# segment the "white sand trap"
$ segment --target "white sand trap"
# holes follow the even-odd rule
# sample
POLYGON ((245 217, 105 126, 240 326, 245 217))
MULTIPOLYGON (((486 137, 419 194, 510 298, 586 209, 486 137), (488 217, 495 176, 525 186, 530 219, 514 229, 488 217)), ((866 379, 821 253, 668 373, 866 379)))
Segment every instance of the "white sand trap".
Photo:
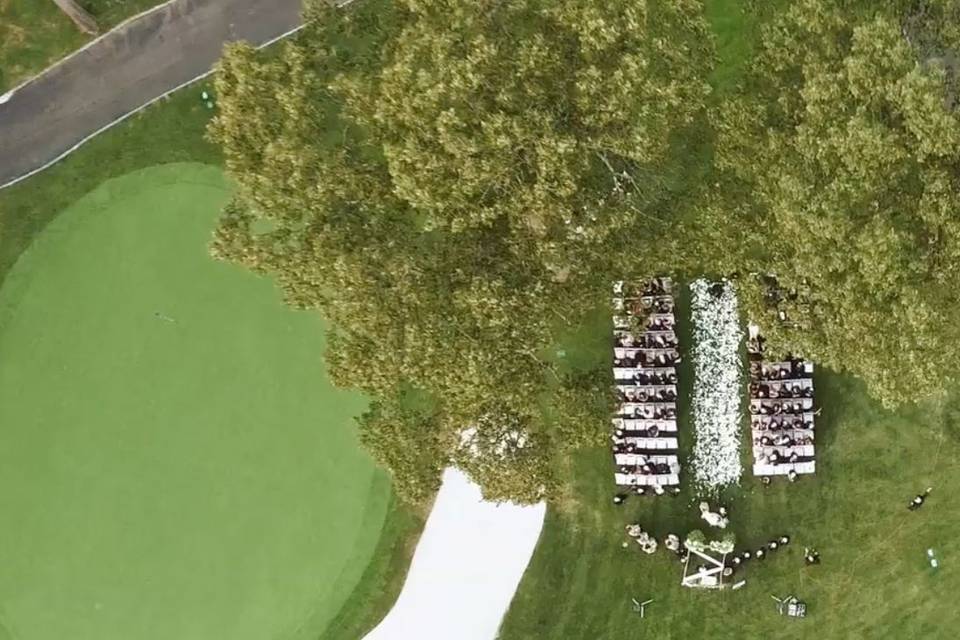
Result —
POLYGON ((545 504, 523 507, 510 504, 496 504, 482 501, 479 488, 461 472, 452 468, 445 471, 442 485, 414 555, 409 572, 397 602, 381 623, 366 636, 366 640, 494 640, 500 624, 535 548, 543 524, 545 504))

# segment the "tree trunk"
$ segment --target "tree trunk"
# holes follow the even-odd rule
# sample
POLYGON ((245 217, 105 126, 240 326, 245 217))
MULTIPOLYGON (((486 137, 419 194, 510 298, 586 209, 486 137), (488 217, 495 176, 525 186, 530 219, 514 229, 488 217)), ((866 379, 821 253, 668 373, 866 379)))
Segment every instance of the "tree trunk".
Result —
POLYGON ((69 17, 79 29, 85 33, 93 35, 98 33, 98 27, 95 19, 74 0, 53 0, 56 5, 69 17))

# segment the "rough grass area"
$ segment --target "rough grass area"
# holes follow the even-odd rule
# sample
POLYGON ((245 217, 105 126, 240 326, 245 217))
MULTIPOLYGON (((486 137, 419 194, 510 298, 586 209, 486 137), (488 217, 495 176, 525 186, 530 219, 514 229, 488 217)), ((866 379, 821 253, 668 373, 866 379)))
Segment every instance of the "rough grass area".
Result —
POLYGON ((826 402, 837 401, 821 424, 828 441, 833 428, 836 440, 820 450, 818 479, 763 491, 751 478, 742 497, 730 501, 733 527, 744 544, 756 546, 775 534, 790 533, 794 540, 787 549, 741 573, 748 586, 737 592, 699 594, 680 588, 680 566, 668 553, 645 557, 636 548, 620 549, 624 524, 636 520, 660 536, 698 526, 689 496, 672 501, 633 501, 620 511, 611 506, 611 462, 606 450, 585 452, 575 461, 577 503, 550 511, 541 542, 500 634, 504 640, 630 637, 642 623, 645 635, 663 638, 715 637, 721 640, 737 638, 952 638, 959 617, 951 596, 960 585, 950 544, 960 516, 951 497, 960 487, 956 479, 956 442, 939 438, 946 419, 918 419, 920 412, 886 416, 874 406, 841 396, 862 393, 862 389, 841 377, 821 376, 817 381, 826 402), (810 607, 810 617, 802 622, 777 617, 769 594, 802 596, 810 607), (922 511, 910 514, 905 508, 907 501, 930 482, 936 491, 922 511), (801 557, 803 545, 816 546, 823 554, 823 565, 805 569, 801 557), (631 610, 631 597, 656 599, 643 622, 631 610), (925 564, 925 548, 935 547, 944 567, 935 574, 925 564))
MULTIPOLYGON (((92 38, 80 32, 51 0, 0 0, 0 95, 86 43, 92 38)), ((162 0, 81 0, 80 4, 95 17, 102 32, 108 30, 128 17, 161 3, 162 0)))
MULTIPOLYGON (((754 549, 779 534, 792 535, 792 544, 760 563, 753 562, 737 576, 748 584, 739 591, 701 593, 680 587, 681 565, 662 547, 655 556, 645 556, 634 543, 623 549, 625 523, 638 522, 661 539, 670 531, 682 535, 694 528, 708 528, 698 517, 697 497, 691 494, 689 468, 684 478, 684 494, 675 498, 630 498, 624 507, 613 506, 612 459, 606 447, 581 452, 570 460, 570 483, 562 500, 550 506, 541 541, 501 629, 500 640, 567 640, 633 637, 642 629, 643 637, 681 639, 697 637, 841 640, 847 638, 954 638, 960 614, 951 597, 960 587, 952 540, 960 519, 960 506, 952 498, 960 489, 960 393, 935 404, 889 413, 870 400, 859 382, 826 370, 815 378, 817 401, 824 409, 818 423, 817 474, 792 485, 783 480, 766 489, 749 473, 724 496, 740 549, 754 549), (809 617, 803 621, 778 617, 771 595, 797 594, 809 604, 809 617), (914 494, 931 485, 935 491, 921 511, 909 512, 905 507, 914 494), (820 566, 806 568, 802 558, 803 546, 817 547, 824 559, 820 566), (631 598, 654 600, 642 622, 632 609, 631 598), (937 572, 926 563, 927 548, 934 548, 943 566, 937 572)), ((685 459, 693 440, 689 415, 681 412, 681 454, 685 459)), ((686 298, 680 297, 680 344, 690 345, 686 298)), ((682 406, 689 406, 689 362, 680 369, 682 406)), ((749 435, 744 424, 744 457, 749 455, 749 435)))
POLYGON ((430 510, 428 503, 415 509, 401 503, 394 497, 388 510, 378 546, 361 579, 335 619, 330 622, 325 633, 318 638, 314 636, 309 640, 344 640, 362 638, 382 620, 392 607, 402 588, 419 538, 430 510))

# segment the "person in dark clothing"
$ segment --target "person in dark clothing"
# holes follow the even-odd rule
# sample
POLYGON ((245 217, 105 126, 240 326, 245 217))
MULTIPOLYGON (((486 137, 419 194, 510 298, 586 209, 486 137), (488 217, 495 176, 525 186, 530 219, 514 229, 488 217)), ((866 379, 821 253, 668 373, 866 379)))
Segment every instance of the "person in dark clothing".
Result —
POLYGON ((933 489, 929 487, 922 493, 917 495, 911 502, 908 506, 908 509, 912 511, 919 509, 924 503, 926 498, 933 489))

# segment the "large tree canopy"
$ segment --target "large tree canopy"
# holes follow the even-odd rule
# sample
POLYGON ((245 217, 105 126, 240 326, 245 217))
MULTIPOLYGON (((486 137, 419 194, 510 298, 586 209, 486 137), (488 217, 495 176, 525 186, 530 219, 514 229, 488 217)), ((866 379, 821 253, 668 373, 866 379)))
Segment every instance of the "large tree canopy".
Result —
POLYGON ((359 423, 364 443, 394 473, 400 492, 417 500, 434 490, 443 466, 453 461, 471 473, 489 497, 533 500, 556 487, 557 453, 602 439, 611 402, 608 364, 576 368, 554 356, 560 337, 608 299, 611 280, 666 272, 739 274, 745 307, 763 325, 772 345, 862 376, 871 391, 890 405, 942 389, 960 349, 960 220, 957 216, 960 139, 957 99, 960 30, 948 22, 960 13, 958 0, 910 1, 876 7, 865 1, 798 0, 768 26, 740 90, 712 96, 706 83, 713 63, 711 40, 696 0, 478 0, 363 0, 340 12, 320 1, 307 7, 307 27, 277 55, 263 56, 240 44, 229 49, 216 75, 220 109, 210 128, 239 187, 214 238, 213 253, 276 277, 291 304, 321 310, 331 324, 327 359, 335 382, 367 392, 374 404, 359 423))
POLYGON ((378 400, 361 424, 368 443, 393 470, 403 491, 417 497, 429 483, 411 462, 428 450, 440 461, 456 459, 495 498, 535 499, 540 487, 549 488, 550 459, 557 450, 601 439, 609 405, 607 384, 556 367, 547 354, 561 330, 609 295, 610 244, 638 225, 635 210, 645 197, 632 175, 663 161, 673 135, 703 112, 710 55, 699 2, 618 0, 601 6, 585 0, 468 2, 410 0, 396 3, 369 1, 339 13, 318 2, 308 11, 308 28, 278 56, 264 61, 250 47, 234 46, 227 53, 216 75, 220 109, 210 134, 223 147, 228 168, 239 184, 239 196, 226 210, 214 243, 214 253, 276 276, 292 304, 321 309, 332 324, 328 359, 335 382, 365 391, 378 400), (403 409, 398 398, 402 385, 428 395, 436 402, 429 418, 403 409), (385 452, 386 433, 405 447, 428 425, 438 432, 419 450, 385 452), (460 437, 467 429, 479 438, 465 455, 460 437))
MULTIPOLYGON (((775 274, 776 280, 746 278, 753 317, 762 318, 774 343, 862 377, 871 391, 888 404, 915 399, 944 387, 960 353, 960 217, 960 119, 952 107, 943 55, 928 57, 904 37, 903 16, 846 11, 825 0, 805 0, 794 5, 766 32, 751 74, 740 95, 723 106, 719 124, 718 164, 736 178, 721 185, 740 200, 718 199, 722 206, 738 209, 736 223, 742 227, 755 270, 775 274)), ((751 262, 740 253, 735 268, 742 269, 751 262)))

